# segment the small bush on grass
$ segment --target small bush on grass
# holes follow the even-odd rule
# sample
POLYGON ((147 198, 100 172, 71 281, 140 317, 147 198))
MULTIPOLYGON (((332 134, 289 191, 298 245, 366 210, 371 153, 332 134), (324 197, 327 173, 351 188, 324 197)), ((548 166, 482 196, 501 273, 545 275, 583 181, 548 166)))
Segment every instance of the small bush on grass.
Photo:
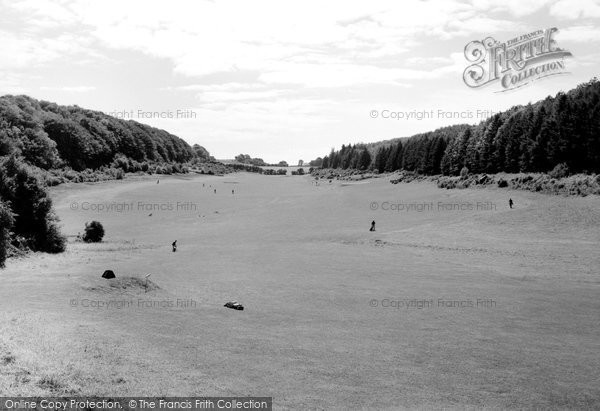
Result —
POLYGON ((103 227, 101 223, 97 221, 93 221, 86 224, 85 228, 85 232, 82 239, 86 242, 101 242, 104 236, 105 232, 103 227))

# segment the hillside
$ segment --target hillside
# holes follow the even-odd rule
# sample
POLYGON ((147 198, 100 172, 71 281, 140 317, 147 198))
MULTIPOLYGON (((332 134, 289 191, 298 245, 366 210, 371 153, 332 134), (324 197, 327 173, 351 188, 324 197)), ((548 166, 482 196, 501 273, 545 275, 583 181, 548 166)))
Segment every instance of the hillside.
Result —
POLYGON ((499 113, 476 125, 463 125, 448 127, 417 135, 391 143, 373 143, 368 147, 362 144, 345 146, 323 158, 323 168, 332 168, 386 171, 406 170, 428 175, 440 174, 449 175, 458 175, 464 167, 475 173, 498 173, 539 172, 546 173, 558 166, 573 173, 600 173, 600 82, 595 78, 571 90, 526 106, 517 106, 499 113), (379 147, 373 156, 373 145, 379 147))
MULTIPOLYGON (((75 106, 62 106, 45 101, 38 101, 26 96, 0 96, 0 157, 15 153, 22 156, 27 163, 47 170, 56 168, 69 167, 77 171, 108 166, 120 155, 137 162, 182 163, 192 160, 197 154, 184 140, 165 131, 130 120, 121 120, 97 111, 88 110, 75 106)), ((207 156, 209 152, 198 146, 197 152, 207 156)))
POLYGON ((125 172, 137 171, 153 173, 187 172, 185 162, 214 173, 213 169, 225 168, 212 160, 207 150, 197 144, 192 148, 183 140, 165 131, 132 121, 124 121, 99 112, 83 109, 77 106, 62 106, 44 101, 38 101, 26 96, 0 96, 0 268, 8 256, 22 253, 30 250, 57 253, 65 250, 66 242, 59 229, 51 200, 47 193, 46 186, 68 181, 93 181, 122 178, 125 172))

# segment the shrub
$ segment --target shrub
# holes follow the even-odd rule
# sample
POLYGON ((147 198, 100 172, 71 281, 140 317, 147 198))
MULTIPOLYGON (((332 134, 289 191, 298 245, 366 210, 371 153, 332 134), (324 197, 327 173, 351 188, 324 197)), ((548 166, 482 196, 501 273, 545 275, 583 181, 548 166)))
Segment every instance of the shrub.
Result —
POLYGON ((456 183, 452 177, 451 177, 444 176, 439 179, 438 178, 437 184, 438 188, 442 188, 451 189, 456 188, 456 183))
POLYGON ((507 181, 503 179, 499 179, 497 185, 498 183, 498 187, 503 188, 508 187, 508 183, 507 181))
POLYGON ((13 215, 8 205, 0 201, 0 267, 4 267, 4 263, 6 259, 10 242, 10 231, 13 227, 14 221, 13 215))
POLYGON ((23 238, 23 244, 35 251, 54 252, 64 251, 65 240, 60 234, 56 224, 58 220, 53 213, 51 199, 45 191, 45 183, 40 174, 40 170, 36 167, 25 165, 20 158, 12 156, 0 162, 0 197, 6 202, 4 208, 8 208, 6 204, 10 204, 10 210, 13 214, 13 228, 14 236, 23 238))
POLYGON ((131 163, 129 159, 123 155, 117 155, 114 159, 112 163, 112 167, 121 169, 125 172, 129 171, 131 167, 131 163))
POLYGON ((56 176, 51 175, 47 175, 45 180, 45 184, 50 187, 59 185, 59 184, 63 183, 63 180, 60 178, 56 176))
POLYGON ((93 221, 86 224, 85 228, 85 232, 82 239, 86 242, 101 242, 104 236, 105 232, 103 227, 101 223, 97 221, 93 221))
POLYGON ((569 176, 570 172, 569 168, 566 163, 561 163, 557 165, 556 165, 552 171, 549 174, 550 177, 558 179, 560 178, 564 178, 569 176))
POLYGON ((460 174, 461 179, 466 179, 469 174, 469 169, 465 166, 461 169, 460 174))
POLYGON ((59 229, 56 223, 57 219, 53 216, 52 216, 47 219, 47 223, 46 232, 44 236, 43 242, 41 249, 49 253, 60 253, 66 250, 66 238, 61 234, 59 229))
POLYGON ((131 160, 130 172, 138 172, 142 171, 142 164, 134 160, 131 160))

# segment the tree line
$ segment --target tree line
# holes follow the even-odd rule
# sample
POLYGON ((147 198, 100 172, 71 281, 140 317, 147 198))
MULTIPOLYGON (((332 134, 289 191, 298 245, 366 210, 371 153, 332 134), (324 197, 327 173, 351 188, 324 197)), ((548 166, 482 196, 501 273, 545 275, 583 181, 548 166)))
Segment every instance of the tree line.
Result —
POLYGON ((183 140, 165 131, 132 121, 121 120, 96 111, 88 110, 75 106, 60 106, 54 103, 39 101, 26 96, 2 96, 0 100, 0 268, 8 256, 26 251, 60 252, 64 250, 66 242, 57 225, 58 220, 53 211, 52 202, 46 190, 56 173, 102 174, 108 172, 141 171, 171 173, 186 170, 184 163, 205 163, 213 160, 205 149, 198 145, 191 147, 183 140))
POLYGON ((247 164, 257 166, 270 166, 285 167, 289 167, 289 164, 285 161, 281 161, 276 164, 269 164, 265 162, 262 158, 253 158, 248 154, 240 154, 235 156, 234 160, 238 163, 243 164, 247 164))
POLYGON ((190 161, 199 155, 204 156, 209 155, 201 146, 191 148, 184 140, 165 131, 130 120, 122 120, 97 111, 88 110, 75 106, 62 106, 46 101, 38 101, 26 96, 2 96, 0 100, 0 156, 17 153, 28 163, 46 170, 56 168, 69 167, 75 170, 94 169, 110 165, 117 155, 121 155, 138 162, 179 163, 190 161))
POLYGON ((373 150, 371 145, 360 144, 344 146, 338 151, 333 150, 323 158, 322 167, 365 170, 375 170, 382 172, 401 170, 413 171, 428 175, 440 174, 449 175, 458 175, 464 167, 473 173, 524 172, 548 172, 558 166, 565 167, 572 173, 600 173, 600 82, 595 78, 566 93, 562 92, 532 104, 517 106, 496 114, 476 125, 455 125, 420 134, 385 145, 377 144, 377 149, 373 150))

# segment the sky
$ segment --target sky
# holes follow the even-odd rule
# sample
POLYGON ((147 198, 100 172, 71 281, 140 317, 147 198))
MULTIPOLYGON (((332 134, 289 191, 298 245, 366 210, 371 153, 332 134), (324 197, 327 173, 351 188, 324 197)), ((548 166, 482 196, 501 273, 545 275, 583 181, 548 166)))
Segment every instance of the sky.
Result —
POLYGON ((168 1, 106 0, 0 0, 0 95, 21 94, 66 105, 76 105, 163 128, 192 144, 199 143, 218 159, 229 159, 240 153, 262 158, 269 163, 309 161, 347 143, 372 142, 406 136, 457 123, 475 124, 495 112, 568 90, 600 74, 600 0, 508 0, 354 1, 172 0, 168 1), (467 87, 462 76, 469 63, 464 52, 467 43, 491 37, 500 42, 552 26, 559 29, 554 38, 559 47, 573 53, 565 61, 564 73, 535 81, 505 93, 498 83, 478 88, 467 87))

